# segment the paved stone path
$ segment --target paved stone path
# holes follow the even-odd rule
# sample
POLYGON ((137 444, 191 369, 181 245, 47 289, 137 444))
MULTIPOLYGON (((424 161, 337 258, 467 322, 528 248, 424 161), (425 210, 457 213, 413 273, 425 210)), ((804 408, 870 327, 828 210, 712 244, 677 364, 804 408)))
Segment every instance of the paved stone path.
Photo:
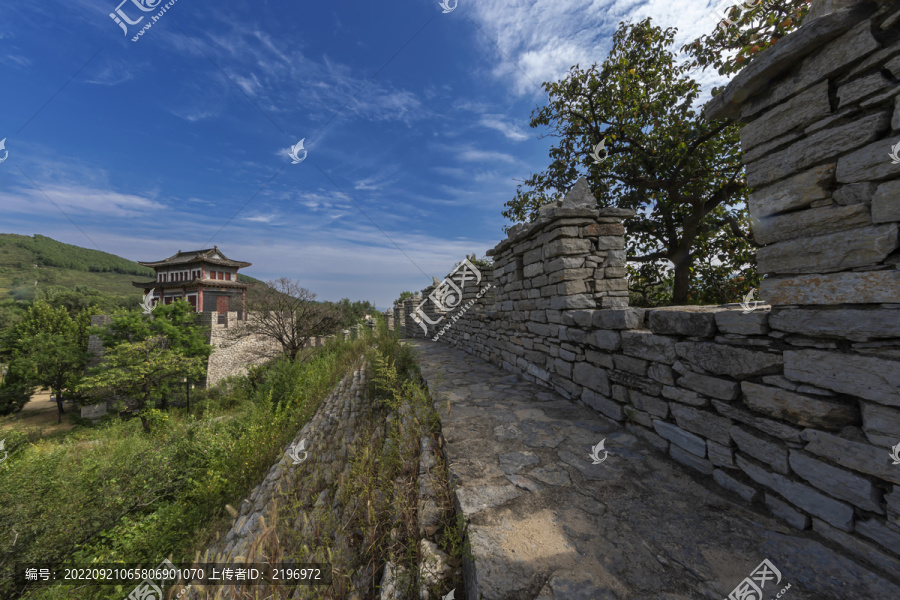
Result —
MULTIPOLYGON (((824 545, 810 533, 801 533, 721 490, 587 407, 580 405, 454 348, 427 340, 414 340, 419 363, 439 410, 457 508, 466 518, 474 561, 464 562, 469 600, 576 600, 723 600, 767 558, 781 573, 780 583, 770 580, 764 584, 762 600, 774 599, 788 585, 783 600, 884 600, 900 598, 900 588, 824 545), (609 458, 595 466, 588 457, 592 447, 604 439, 609 458)), ((760 600, 755 594, 737 598, 760 600)))

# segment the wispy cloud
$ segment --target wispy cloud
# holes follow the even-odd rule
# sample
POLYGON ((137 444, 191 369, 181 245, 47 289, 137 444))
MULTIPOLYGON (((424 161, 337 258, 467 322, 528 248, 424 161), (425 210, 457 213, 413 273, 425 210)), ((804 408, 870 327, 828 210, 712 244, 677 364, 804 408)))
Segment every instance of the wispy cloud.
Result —
POLYGON ((507 121, 503 115, 493 114, 484 114, 479 121, 479 124, 487 128, 495 130, 500 132, 508 139, 519 142, 529 139, 528 135, 522 131, 520 127, 507 121))

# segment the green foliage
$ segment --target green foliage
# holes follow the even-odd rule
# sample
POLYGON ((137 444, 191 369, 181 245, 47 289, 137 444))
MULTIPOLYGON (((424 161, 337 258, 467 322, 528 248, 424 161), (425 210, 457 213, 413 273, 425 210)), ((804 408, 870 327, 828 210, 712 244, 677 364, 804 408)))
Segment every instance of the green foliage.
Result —
POLYGON ((179 299, 171 304, 165 305, 157 305, 152 312, 152 319, 137 311, 121 312, 112 316, 112 322, 107 326, 96 329, 105 347, 110 348, 124 342, 140 342, 155 337, 164 337, 168 342, 168 347, 189 357, 208 358, 213 348, 208 344, 206 331, 197 325, 195 314, 189 303, 179 299))
POLYGON ((714 67, 720 75, 730 75, 746 67, 763 51, 775 44, 786 35, 800 26, 810 7, 810 0, 746 0, 742 3, 737 3, 725 10, 728 20, 723 20, 711 34, 704 35, 681 49, 695 59, 692 65, 703 68, 714 67))
MULTIPOLYGON (((548 104, 532 113, 531 127, 549 126, 551 136, 560 140, 551 150, 548 170, 529 177, 502 214, 513 221, 537 218, 539 206, 554 201, 583 175, 602 208, 612 206, 634 210, 637 216, 626 221, 628 260, 639 264, 629 268, 631 290, 649 300, 674 267, 671 295, 666 301, 683 304, 716 295, 694 265, 713 256, 724 256, 727 277, 741 277, 753 269, 754 256, 747 226, 746 192, 737 125, 726 121, 708 122, 694 107, 700 95, 700 85, 688 76, 690 63, 678 63, 670 50, 676 30, 656 27, 647 19, 635 24, 622 23, 614 35, 613 48, 603 64, 584 69, 576 65, 562 81, 543 84, 549 96, 548 104), (593 156, 594 148, 603 140, 607 156, 598 162, 593 156)), ((734 299, 722 297, 720 303, 734 299)))
POLYGON ((338 303, 326 302, 322 303, 331 306, 340 311, 341 315, 339 326, 343 329, 349 328, 351 326, 362 321, 365 315, 373 315, 378 312, 374 304, 368 301, 351 301, 347 298, 343 298, 338 303))
POLYGON ((20 411, 29 400, 36 390, 36 386, 28 380, 24 372, 27 367, 17 360, 8 365, 8 371, 2 382, 0 382, 0 416, 5 416, 20 411))
POLYGON ((409 298, 413 298, 415 294, 411 291, 402 291, 398 299, 399 302, 403 302, 405 300, 409 298))
POLYGON ((8 234, 0 234, 0 255, 13 249, 24 250, 29 253, 33 263, 39 266, 56 267, 73 270, 99 272, 109 272, 147 277, 153 276, 153 271, 136 263, 111 254, 59 242, 45 236, 37 235, 31 237, 8 234))

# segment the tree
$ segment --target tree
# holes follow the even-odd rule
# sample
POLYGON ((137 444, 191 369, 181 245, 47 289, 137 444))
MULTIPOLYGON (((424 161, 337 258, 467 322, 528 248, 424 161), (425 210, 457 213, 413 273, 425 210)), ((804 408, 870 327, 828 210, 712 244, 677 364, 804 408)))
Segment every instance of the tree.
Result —
POLYGON ((411 291, 402 291, 398 299, 399 302, 403 302, 405 300, 409 298, 413 298, 415 294, 411 291))
POLYGON ((124 394, 136 401, 136 408, 142 412, 141 419, 144 430, 150 432, 150 424, 142 410, 151 402, 154 391, 167 383, 172 383, 184 377, 198 378, 202 376, 205 364, 201 357, 189 357, 171 346, 170 340, 163 336, 153 336, 144 340, 133 342, 120 342, 104 355, 102 363, 93 369, 91 375, 85 378, 78 387, 78 391, 94 397, 105 397, 116 394, 124 394))
POLYGON ((696 59, 692 66, 699 66, 704 70, 709 67, 714 67, 720 75, 730 75, 744 68, 762 52, 773 45, 790 32, 800 26, 810 7, 810 0, 745 0, 741 5, 737 3, 725 10, 725 17, 711 34, 703 35, 681 49, 696 59))
POLYGON ((19 361, 14 361, 8 365, 8 371, 6 375, 0 383, 0 416, 8 415, 20 411, 35 392, 35 387, 23 374, 23 366, 19 361))
POLYGON ((196 314, 190 304, 180 299, 170 304, 160 304, 153 308, 151 319, 139 311, 121 312, 113 315, 111 323, 96 330, 105 347, 110 348, 124 342, 137 342, 160 336, 166 338, 171 349, 176 350, 189 357, 208 358, 213 349, 207 341, 207 332, 196 323, 196 314))
POLYGON ((342 311, 315 301, 316 295, 293 280, 284 277, 266 284, 255 283, 248 289, 246 305, 248 316, 245 324, 239 328, 240 333, 260 335, 276 341, 282 347, 282 352, 295 361, 299 355, 302 361, 308 357, 301 352, 307 344, 308 337, 328 335, 339 330, 343 317, 342 311))
POLYGON ((743 279, 740 289, 751 289, 755 282, 755 256, 749 230, 743 170, 737 125, 727 121, 707 122, 696 108, 701 86, 688 76, 691 63, 678 63, 670 50, 676 30, 654 27, 648 18, 636 24, 622 23, 614 35, 613 48, 603 64, 584 69, 574 66, 562 81, 543 84, 549 96, 548 104, 532 112, 531 127, 549 126, 551 135, 561 141, 549 151, 552 161, 547 170, 527 178, 503 214, 512 221, 537 218, 539 206, 554 200, 584 175, 600 205, 632 209, 637 215, 626 221, 628 249, 629 270, 631 290, 647 298, 650 289, 666 289, 666 281, 671 282, 671 301, 679 305, 711 296, 710 287, 695 272, 696 261, 707 262, 713 257, 723 264, 730 280, 743 279))

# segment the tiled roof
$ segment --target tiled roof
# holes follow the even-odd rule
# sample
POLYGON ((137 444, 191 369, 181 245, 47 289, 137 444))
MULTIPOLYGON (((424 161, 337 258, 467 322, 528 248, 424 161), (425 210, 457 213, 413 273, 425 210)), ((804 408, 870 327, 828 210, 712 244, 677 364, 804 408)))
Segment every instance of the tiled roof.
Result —
POLYGON ((252 263, 232 260, 227 258, 215 245, 212 249, 199 250, 183 252, 180 250, 174 255, 161 261, 147 262, 136 261, 141 265, 153 268, 179 265, 183 265, 200 262, 223 266, 227 266, 240 268, 252 266, 252 263))
POLYGON ((234 281, 203 279, 196 278, 192 280, 173 282, 161 282, 157 281, 143 282, 132 282, 133 287, 144 289, 174 289, 202 287, 212 288, 215 287, 227 287, 239 289, 245 289, 250 287, 250 284, 234 281))

